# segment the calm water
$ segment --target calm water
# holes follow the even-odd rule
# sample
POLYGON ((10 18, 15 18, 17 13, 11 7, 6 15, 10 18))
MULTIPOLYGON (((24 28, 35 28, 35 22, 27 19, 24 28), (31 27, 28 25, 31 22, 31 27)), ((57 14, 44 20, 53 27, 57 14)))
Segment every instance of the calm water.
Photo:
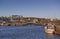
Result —
POLYGON ((45 34, 44 29, 44 27, 40 26, 24 26, 26 27, 18 26, 4 26, 6 27, 0 26, 0 39, 60 39, 60 36, 57 35, 45 34))

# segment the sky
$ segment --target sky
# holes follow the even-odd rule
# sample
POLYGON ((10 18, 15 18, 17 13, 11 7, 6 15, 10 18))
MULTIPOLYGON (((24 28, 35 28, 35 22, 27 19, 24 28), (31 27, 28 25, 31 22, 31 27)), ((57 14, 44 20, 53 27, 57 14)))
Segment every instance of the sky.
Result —
POLYGON ((60 18, 60 0, 0 0, 0 16, 4 16, 17 15, 21 15, 27 17, 33 17, 46 18, 60 18))

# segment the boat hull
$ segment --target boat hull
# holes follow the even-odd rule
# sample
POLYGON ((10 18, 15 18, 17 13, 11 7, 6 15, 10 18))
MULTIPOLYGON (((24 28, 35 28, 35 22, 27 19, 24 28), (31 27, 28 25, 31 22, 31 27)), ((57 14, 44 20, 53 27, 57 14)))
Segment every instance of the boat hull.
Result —
POLYGON ((45 27, 45 31, 46 33, 50 33, 53 34, 54 30, 55 29, 47 29, 47 27, 45 27))

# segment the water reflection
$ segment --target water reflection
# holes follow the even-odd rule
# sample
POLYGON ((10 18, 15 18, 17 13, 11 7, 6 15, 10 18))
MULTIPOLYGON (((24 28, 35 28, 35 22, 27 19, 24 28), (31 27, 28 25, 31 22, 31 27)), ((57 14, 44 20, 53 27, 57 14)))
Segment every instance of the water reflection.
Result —
POLYGON ((60 35, 56 35, 50 34, 46 34, 46 38, 49 39, 60 39, 60 35))
POLYGON ((47 39, 54 39, 54 35, 52 34, 46 34, 47 39))

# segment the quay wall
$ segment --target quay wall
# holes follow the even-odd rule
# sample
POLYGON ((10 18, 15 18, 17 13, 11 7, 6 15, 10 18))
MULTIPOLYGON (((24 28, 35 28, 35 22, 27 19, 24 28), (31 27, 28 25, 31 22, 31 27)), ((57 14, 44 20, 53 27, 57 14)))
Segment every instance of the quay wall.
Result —
POLYGON ((60 35, 60 25, 56 25, 55 27, 55 31, 58 32, 56 33, 60 35))

